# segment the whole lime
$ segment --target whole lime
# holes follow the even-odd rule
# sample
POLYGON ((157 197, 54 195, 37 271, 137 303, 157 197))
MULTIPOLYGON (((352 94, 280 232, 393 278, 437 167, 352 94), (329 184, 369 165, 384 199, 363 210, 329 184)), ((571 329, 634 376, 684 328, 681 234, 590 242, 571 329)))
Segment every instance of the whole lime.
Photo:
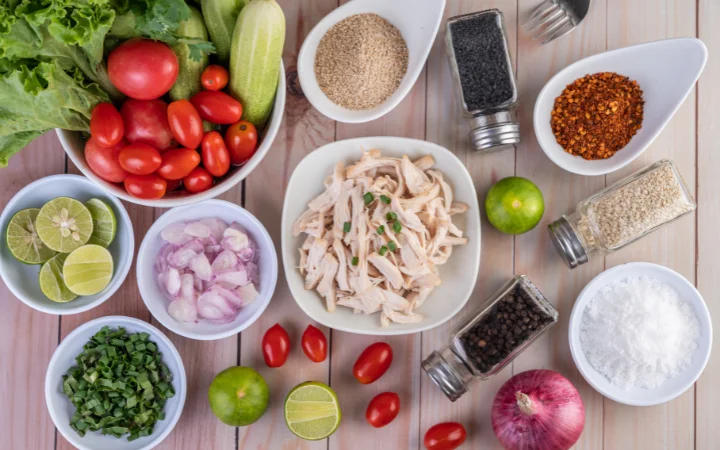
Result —
POLYGON ((249 367, 235 366, 226 369, 216 375, 211 384, 208 393, 209 403, 214 414, 224 423, 233 426, 247 426, 257 421, 266 411, 269 400, 269 392, 267 383, 257 371, 249 367))
POLYGON ((542 218, 544 211, 544 200, 540 189, 528 179, 520 177, 507 177, 494 184, 489 191, 485 200, 485 207, 488 219, 495 228, 504 233, 517 235, 524 233, 534 228, 542 218))

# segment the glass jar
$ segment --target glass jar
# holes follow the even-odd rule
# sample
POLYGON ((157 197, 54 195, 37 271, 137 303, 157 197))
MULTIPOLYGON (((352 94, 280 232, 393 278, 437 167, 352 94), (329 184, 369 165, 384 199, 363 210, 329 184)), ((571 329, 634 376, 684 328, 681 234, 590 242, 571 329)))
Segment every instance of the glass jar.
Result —
POLYGON ((422 368, 451 401, 458 400, 468 389, 468 384, 476 379, 486 379, 496 374, 553 325, 558 319, 558 313, 531 281, 524 275, 519 275, 510 280, 498 291, 485 302, 484 306, 452 332, 450 344, 438 351, 433 351, 422 363, 422 368))
POLYGON ((463 115, 471 119, 471 128, 469 139, 477 151, 488 152, 511 148, 520 141, 519 124, 516 117, 518 94, 503 15, 497 8, 484 11, 457 16, 448 19, 446 30, 446 45, 453 77, 455 81, 455 91, 463 110, 463 115))
POLYGON ((626 246, 662 226, 696 209, 696 204, 682 177, 671 160, 663 159, 619 181, 579 203, 572 214, 563 216, 549 225, 550 234, 557 249, 571 269, 587 262, 589 253, 606 254, 626 246))

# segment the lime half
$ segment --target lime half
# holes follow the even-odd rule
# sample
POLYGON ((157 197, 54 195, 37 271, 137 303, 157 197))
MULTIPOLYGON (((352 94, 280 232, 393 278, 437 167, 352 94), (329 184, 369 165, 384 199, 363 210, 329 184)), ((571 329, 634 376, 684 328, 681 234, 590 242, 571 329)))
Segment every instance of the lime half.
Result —
POLYGON ((37 232, 41 240, 50 248, 60 253, 69 253, 87 243, 93 230, 92 218, 88 209, 80 202, 74 199, 66 197, 59 197, 45 204, 41 209, 36 221, 37 232))
POLYGON ((115 215, 111 207, 107 204, 99 199, 94 198, 84 203, 91 215, 93 226, 93 231, 87 243, 92 244, 99 245, 106 248, 111 244, 116 234, 117 224, 115 215))
POLYGON ((113 260, 109 251, 103 247, 96 245, 85 245, 73 251, 67 258, 64 263, 63 272, 65 282, 69 290, 78 295, 93 295, 99 293, 109 284, 113 274, 113 260))
POLYGON ((14 257, 21 262, 27 264, 41 264, 53 257, 56 253, 45 245, 38 235, 35 225, 36 219, 40 211, 37 207, 19 211, 12 217, 8 225, 6 233, 6 240, 8 248, 14 257))
POLYGON ((63 265, 68 255, 66 254, 58 254, 44 264, 40 270, 39 279, 39 284, 42 291, 51 301, 62 303, 67 302, 77 298, 77 295, 69 290, 64 280, 63 273, 63 265))
POLYGON ((286 399, 284 409, 285 418, 287 426, 296 436, 308 440, 317 440, 325 438, 334 433, 338 427, 342 417, 337 396, 330 387, 320 382, 310 381, 301 384, 292 389, 286 399))

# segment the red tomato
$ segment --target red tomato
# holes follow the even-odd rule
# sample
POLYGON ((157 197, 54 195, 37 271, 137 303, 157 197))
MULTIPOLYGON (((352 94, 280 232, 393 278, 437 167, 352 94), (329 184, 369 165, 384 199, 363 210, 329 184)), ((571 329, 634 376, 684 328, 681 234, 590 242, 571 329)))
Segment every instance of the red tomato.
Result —
POLYGON ((302 342, 302 348, 307 357, 312 361, 318 363, 324 361, 327 355, 327 341, 323 332, 312 325, 309 325, 303 334, 301 344, 302 342))
POLYGON ((373 382, 381 377, 385 373, 392 363, 393 355, 391 347, 387 343, 381 342, 376 342, 365 349, 358 358, 353 367, 353 375, 361 384, 368 384, 373 382))
POLYGON ((100 103, 92 111, 90 122, 90 132, 96 143, 103 147, 112 147, 119 143, 123 137, 124 131, 124 124, 121 116, 117 109, 110 103, 100 103))
POLYGON ((235 165, 241 164, 250 159, 256 150, 258 137, 256 129, 254 125, 247 121, 240 121, 230 126, 227 130, 225 136, 225 142, 229 152, 231 163, 235 165))
POLYGON ((206 67, 201 76, 201 83, 206 90, 217 91, 223 89, 227 85, 229 77, 228 71, 224 67, 217 65, 210 65, 206 67))
POLYGON ((167 93, 176 81, 179 71, 177 57, 167 44, 147 39, 132 39, 125 42, 112 51, 108 57, 108 74, 111 82, 119 91, 131 98, 139 100, 147 100, 156 99, 167 93))
POLYGON ((189 175, 183 178, 183 183, 187 191, 191 193, 198 193, 206 190, 213 186, 214 177, 204 168, 200 167, 196 167, 189 175))
POLYGON ((168 150, 162 154, 162 162, 160 166, 157 170, 157 173, 167 180, 179 180, 189 175, 192 170, 198 166, 200 162, 200 156, 195 150, 184 148, 176 148, 168 150))
POLYGON ((424 444, 427 450, 455 450, 465 441, 467 434, 462 424, 454 422, 447 422, 438 424, 430 428, 426 433, 424 439, 424 444))
POLYGON ((280 324, 276 324, 267 330, 263 337, 262 344, 263 355, 267 366, 272 368, 281 367, 286 361, 288 357, 290 349, 290 340, 287 332, 280 324))
POLYGON ((147 175, 153 173, 159 168, 162 161, 161 155, 157 150, 146 144, 137 143, 126 146, 119 154, 119 162, 123 169, 132 174, 143 175, 147 175))
POLYGON ((202 91, 190 98, 190 101, 198 111, 203 119, 216 124, 231 124, 239 121, 242 115, 242 107, 241 103, 226 93, 219 91, 202 91))
POLYGON ((163 100, 137 100, 129 99, 124 102, 121 108, 120 112, 124 121, 125 129, 125 138, 131 143, 142 143, 147 144, 160 151, 168 149, 172 144, 173 135, 168 122, 167 105, 163 100))
POLYGON ((182 184, 182 180, 166 180, 167 182, 167 186, 166 190, 167 192, 171 192, 175 191, 179 188, 180 188, 182 184))
POLYGON ((193 105, 187 100, 181 100, 170 103, 167 110, 169 126, 173 136, 182 146, 192 149, 196 149, 200 144, 203 137, 203 124, 199 114, 193 105))
POLYGON ((128 174, 124 181, 124 185, 127 192, 135 197, 145 199, 157 199, 161 198, 165 195, 167 187, 167 183, 165 179, 155 174, 143 175, 128 174))
POLYGON ((213 176, 220 177, 224 175, 228 172, 230 165, 230 156, 221 135, 215 131, 207 132, 202 140, 202 148, 201 152, 203 165, 213 176))
POLYGON ((86 143, 85 148, 85 160, 92 171, 101 178, 107 181, 115 183, 123 182, 129 173, 122 168, 119 162, 119 153, 128 144, 125 140, 121 140, 118 144, 110 148, 100 147, 92 136, 86 143))
POLYGON ((397 416, 400 410, 400 399, 397 393, 390 392, 384 392, 374 397, 370 402, 366 411, 366 421, 372 426, 376 428, 380 428, 385 426, 392 422, 397 416))

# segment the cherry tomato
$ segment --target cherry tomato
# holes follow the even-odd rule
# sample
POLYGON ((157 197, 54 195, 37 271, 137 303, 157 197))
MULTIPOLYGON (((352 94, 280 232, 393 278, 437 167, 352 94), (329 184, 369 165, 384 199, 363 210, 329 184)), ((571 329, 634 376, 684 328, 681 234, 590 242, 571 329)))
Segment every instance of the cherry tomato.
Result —
POLYGON ((219 91, 201 91, 189 100, 195 107, 203 119, 216 124, 231 124, 239 121, 242 115, 242 107, 241 103, 226 93, 219 91))
POLYGON ((427 450, 456 450, 466 439, 466 431, 462 424, 454 422, 448 422, 435 425, 426 432, 424 439, 424 444, 427 450))
POLYGON ((96 143, 103 147, 112 147, 119 143, 123 137, 124 131, 124 125, 122 117, 116 108, 111 103, 100 103, 92 111, 90 122, 90 132, 96 143))
POLYGON ((230 165, 230 157, 224 141, 222 137, 218 132, 210 131, 203 136, 201 152, 202 161, 205 168, 215 177, 220 177, 224 175, 228 172, 230 165))
POLYGON ((167 44, 147 39, 130 39, 119 46, 108 55, 108 74, 111 82, 119 91, 131 98, 139 100, 147 100, 156 99, 167 93, 176 81, 179 71, 177 57, 167 44))
POLYGON ((181 187, 182 185, 182 180, 166 180, 167 184, 166 192, 171 192, 175 191, 181 187))
POLYGON ((196 149, 200 144, 203 137, 203 124, 199 114, 193 105, 187 100, 181 100, 170 103, 167 110, 169 126, 175 140, 185 147, 192 149, 196 149))
POLYGON ((94 173, 104 180, 115 183, 119 183, 124 181, 128 173, 119 163, 119 154, 124 147, 129 144, 125 140, 121 140, 118 144, 110 148, 100 147, 93 136, 86 142, 85 149, 85 159, 88 165, 94 173))
POLYGON ((327 341, 323 332, 312 325, 309 325, 303 334, 301 342, 304 353, 311 361, 318 363, 324 361, 327 355, 327 341))
POLYGON ((286 361, 288 357, 290 349, 290 340, 287 332, 280 324, 276 324, 267 330, 263 337, 262 344, 263 355, 267 366, 272 368, 281 367, 286 361))
POLYGON ((208 90, 215 91, 221 90, 227 85, 229 77, 228 71, 223 67, 219 65, 210 65, 206 67, 201 76, 201 82, 204 88, 208 90))
POLYGON ((195 150, 184 148, 176 148, 165 151, 162 155, 162 162, 160 166, 157 170, 157 173, 167 180, 179 180, 189 175, 192 170, 198 166, 200 162, 200 156, 195 150))
POLYGON ((124 121, 125 131, 125 138, 131 143, 142 143, 147 144, 162 152, 171 147, 172 143, 173 135, 168 122, 167 105, 163 100, 137 100, 129 99, 124 102, 121 108, 120 112, 124 121))
POLYGON ((258 137, 256 129, 254 125, 247 121, 240 121, 230 126, 227 130, 225 136, 225 142, 230 155, 230 160, 233 165, 241 164, 250 159, 256 150, 258 137))
POLYGON ((161 198, 165 195, 167 187, 167 183, 165 179, 155 174, 143 175, 128 174, 124 181, 124 185, 127 192, 135 197, 145 199, 157 199, 161 198))
POLYGON ((195 167, 189 175, 183 178, 183 183, 187 191, 191 193, 196 193, 204 191, 212 187, 214 179, 212 175, 203 167, 195 167))
POLYGON ((353 375, 361 384, 368 384, 377 380, 385 373, 392 363, 393 355, 391 347, 387 343, 381 342, 376 342, 365 349, 358 358, 353 367, 353 375))
POLYGON ((146 175, 153 173, 159 168, 162 161, 161 155, 157 150, 146 144, 138 143, 126 146, 119 154, 119 162, 122 168, 131 174, 146 175))
POLYGON ((366 421, 372 426, 376 428, 380 428, 385 426, 392 422, 397 416, 400 410, 400 399, 397 393, 390 392, 384 392, 374 397, 370 402, 366 411, 366 421))

